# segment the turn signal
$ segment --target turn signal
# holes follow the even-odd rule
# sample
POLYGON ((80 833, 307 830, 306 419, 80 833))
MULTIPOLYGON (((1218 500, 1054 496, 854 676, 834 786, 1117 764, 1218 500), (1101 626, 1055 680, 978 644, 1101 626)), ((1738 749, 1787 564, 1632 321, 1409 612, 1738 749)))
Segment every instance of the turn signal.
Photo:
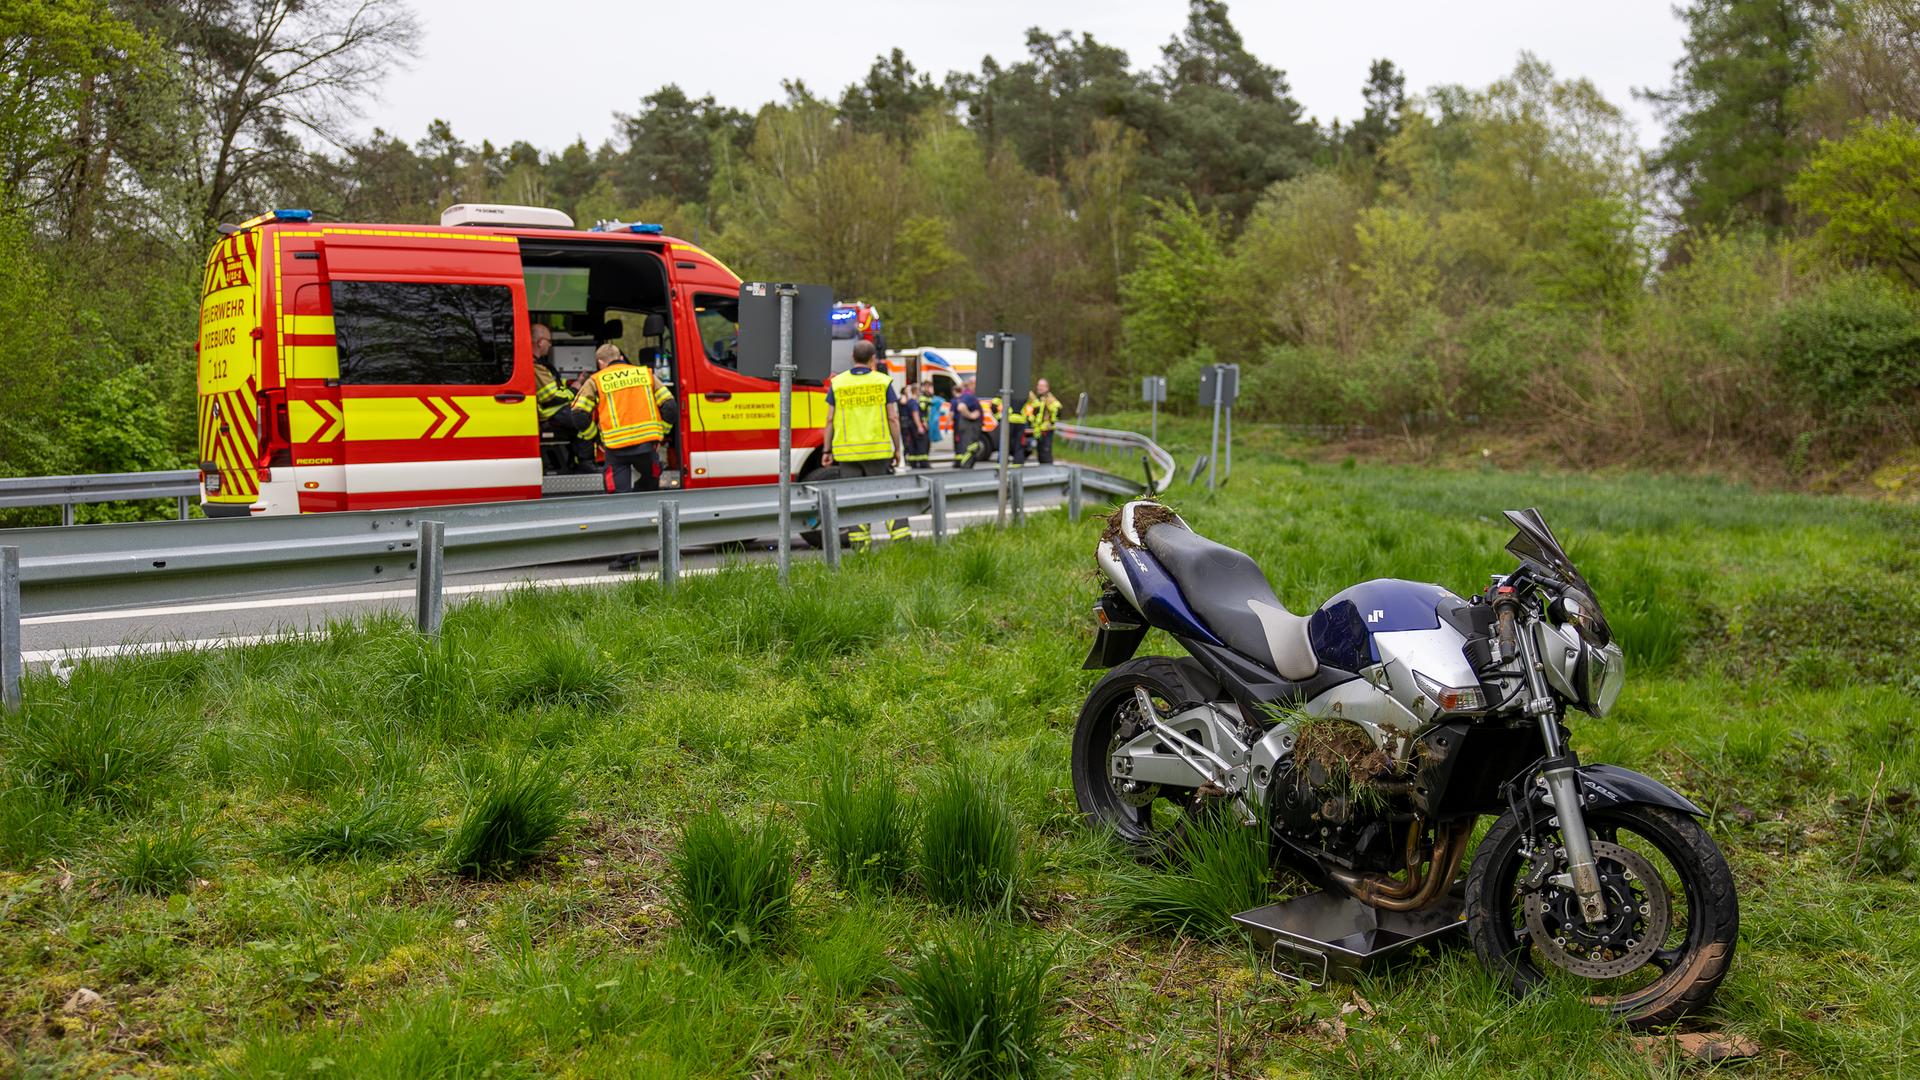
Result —
POLYGON ((1454 713, 1482 711, 1486 706, 1485 695, 1479 687, 1461 688, 1443 686, 1417 671, 1414 675, 1415 682, 1421 693, 1434 703, 1441 712, 1454 713))

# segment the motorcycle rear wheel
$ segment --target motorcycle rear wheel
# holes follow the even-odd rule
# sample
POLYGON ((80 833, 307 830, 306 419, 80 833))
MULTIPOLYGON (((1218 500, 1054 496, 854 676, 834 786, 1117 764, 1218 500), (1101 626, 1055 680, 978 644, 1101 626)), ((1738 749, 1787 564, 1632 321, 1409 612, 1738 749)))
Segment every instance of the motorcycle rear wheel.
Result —
MULTIPOLYGON (((1704 1009, 1731 965, 1738 934, 1738 906, 1733 877, 1722 853, 1704 828, 1692 818, 1658 806, 1626 805, 1588 813, 1587 822, 1600 850, 1620 853, 1611 859, 1600 857, 1602 873, 1639 904, 1630 903, 1622 926, 1588 927, 1574 913, 1571 890, 1550 881, 1531 891, 1526 888, 1531 859, 1522 851, 1526 838, 1520 822, 1510 814, 1500 817, 1482 840, 1469 875, 1466 897, 1469 934, 1479 959, 1518 996, 1564 987, 1637 1029, 1665 1027, 1704 1009), (1540 927, 1549 927, 1554 940, 1538 940, 1540 927), (1601 933, 1611 933, 1612 944, 1595 946, 1601 933), (1647 867, 1661 880, 1644 881, 1647 867)), ((1558 847, 1557 828, 1542 838, 1547 847, 1558 847)))
POLYGON ((1076 800, 1091 827, 1110 833, 1143 858, 1163 858, 1185 821, 1214 809, 1214 800, 1200 799, 1193 790, 1150 784, 1141 789, 1122 791, 1108 764, 1115 747, 1134 733, 1135 687, 1145 689, 1157 709, 1164 714, 1205 699, 1195 685, 1205 677, 1184 669, 1190 663, 1163 656, 1138 657, 1112 669, 1092 690, 1083 705, 1073 739, 1071 768, 1076 800))

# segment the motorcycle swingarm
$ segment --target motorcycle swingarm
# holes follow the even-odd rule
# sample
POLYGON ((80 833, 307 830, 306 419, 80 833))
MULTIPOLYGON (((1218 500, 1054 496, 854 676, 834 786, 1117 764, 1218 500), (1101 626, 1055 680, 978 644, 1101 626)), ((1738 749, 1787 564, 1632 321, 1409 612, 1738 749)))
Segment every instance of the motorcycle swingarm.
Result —
MULTIPOLYGON (((1657 780, 1635 771, 1608 764, 1579 765, 1577 773, 1584 809, 1587 814, 1621 805, 1649 805, 1665 808, 1703 819, 1707 813, 1693 802, 1657 780)), ((1536 784, 1533 788, 1533 802, 1542 812, 1551 813, 1544 788, 1536 784)))

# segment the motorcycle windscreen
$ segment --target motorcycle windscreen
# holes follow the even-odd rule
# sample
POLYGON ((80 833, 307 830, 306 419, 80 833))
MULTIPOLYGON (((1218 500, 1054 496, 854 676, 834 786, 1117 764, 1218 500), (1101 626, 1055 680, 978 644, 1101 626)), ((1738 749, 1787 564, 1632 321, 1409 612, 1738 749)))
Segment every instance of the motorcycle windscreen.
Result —
POLYGON ((1522 511, 1504 510, 1504 516, 1518 531, 1505 549, 1517 558, 1547 572, 1580 592, 1591 608, 1594 619, 1603 624, 1604 618, 1592 588, 1576 568, 1564 548, 1553 534, 1537 509, 1530 508, 1522 511))

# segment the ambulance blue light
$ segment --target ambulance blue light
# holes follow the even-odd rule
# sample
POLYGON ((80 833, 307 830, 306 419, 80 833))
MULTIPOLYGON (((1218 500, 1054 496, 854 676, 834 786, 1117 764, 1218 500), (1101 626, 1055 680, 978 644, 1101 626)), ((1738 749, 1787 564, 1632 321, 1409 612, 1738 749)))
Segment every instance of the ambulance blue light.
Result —
POLYGON ((637 234, 659 235, 664 233, 664 226, 660 224, 648 224, 636 223, 629 226, 630 231, 637 234))
POLYGON ((272 215, 278 220, 303 222, 310 221, 313 216, 313 211, 305 209, 276 209, 272 215))

